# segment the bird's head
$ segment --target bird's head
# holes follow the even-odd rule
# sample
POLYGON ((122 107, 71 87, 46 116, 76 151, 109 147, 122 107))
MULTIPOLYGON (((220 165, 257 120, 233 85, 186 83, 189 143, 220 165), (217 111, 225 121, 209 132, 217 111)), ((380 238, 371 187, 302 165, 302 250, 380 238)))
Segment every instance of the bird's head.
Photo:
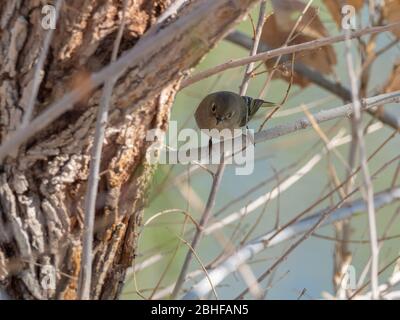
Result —
POLYGON ((234 93, 226 92, 217 92, 208 95, 202 100, 197 109, 195 115, 196 121, 200 129, 217 129, 221 130, 226 128, 231 129, 237 128, 240 118, 240 106, 237 98, 234 93))

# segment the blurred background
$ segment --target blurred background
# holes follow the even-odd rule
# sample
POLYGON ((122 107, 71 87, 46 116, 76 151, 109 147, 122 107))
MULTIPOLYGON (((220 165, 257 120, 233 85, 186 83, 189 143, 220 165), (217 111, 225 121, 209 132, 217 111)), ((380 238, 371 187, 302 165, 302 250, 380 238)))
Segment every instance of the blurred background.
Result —
MULTIPOLYGON (((213 212, 220 214, 211 223, 243 208, 253 200, 277 187, 324 148, 323 140, 312 127, 283 137, 257 144, 255 148, 255 169, 252 175, 237 176, 232 165, 226 167, 213 212), (254 187, 248 195, 242 196, 254 187), (237 201, 226 207, 233 200, 237 201)), ((191 240, 193 225, 183 214, 169 213, 153 220, 141 230, 138 259, 125 288, 122 299, 138 299, 151 296, 155 287, 159 293, 176 281, 188 248, 180 239, 191 240)), ((324 292, 334 295, 333 282, 334 271, 335 227, 331 225, 319 229, 291 253, 288 257, 260 286, 266 290, 266 299, 319 299, 325 297, 324 292)), ((247 241, 264 234, 294 217, 332 189, 331 165, 335 168, 340 182, 346 179, 346 169, 336 154, 327 155, 296 183, 239 221, 219 230, 236 248, 247 235, 247 241)), ((148 197, 148 205, 145 210, 144 222, 159 212, 169 209, 187 210, 196 220, 200 219, 211 188, 212 178, 206 171, 194 165, 159 165, 148 197)), ((202 98, 209 93, 221 90, 238 92, 245 71, 245 67, 228 70, 187 87, 180 91, 173 106, 171 120, 175 120, 180 128, 197 128, 193 116, 194 112, 202 98)), ((343 100, 312 83, 302 87, 293 82, 287 101, 267 124, 266 128, 290 122, 305 116, 302 106, 313 112, 343 105, 343 100)), ((351 264, 355 269, 358 281, 370 257, 367 213, 356 214, 352 220, 349 246, 351 253, 351 264)), ((398 220, 390 220, 398 208, 399 202, 377 210, 378 233, 381 237, 390 221, 390 230, 387 235, 392 237, 385 241, 380 252, 380 269, 399 255, 400 227, 398 220)), ((400 56, 400 44, 393 44, 373 62, 366 96, 372 96, 385 90, 393 74, 393 69, 400 56)), ((194 74, 232 59, 248 56, 250 50, 224 40, 208 54, 193 72, 194 74)), ((277 70, 263 99, 280 103, 285 96, 290 76, 290 66, 283 64, 277 70)), ((256 276, 265 271, 295 240, 291 240, 265 250, 250 261, 249 265, 256 276)), ((344 41, 332 46, 337 62, 325 61, 332 70, 326 77, 349 88, 349 82, 344 52, 344 41)), ((196 251, 200 259, 206 266, 224 251, 224 246, 216 236, 208 235, 203 237, 196 251)), ((371 174, 398 154, 400 149, 400 138, 395 135, 369 163, 371 174)), ((239 274, 231 274, 216 289, 220 298, 233 299, 247 286, 239 274)), ((312 5, 317 10, 318 18, 329 36, 341 33, 331 11, 324 1, 314 1, 312 5)), ((367 155, 372 154, 393 132, 393 128, 384 125, 366 136, 367 155)), ((345 118, 321 123, 321 128, 330 140, 342 130, 347 134, 351 134, 350 119, 345 118)), ((378 192, 390 188, 398 160, 373 179, 374 192, 378 192)), ((251 79, 247 95, 257 97, 262 89, 268 76, 265 65, 260 65, 255 76, 251 79)), ((259 15, 259 6, 255 6, 249 17, 238 25, 237 29, 251 37, 259 15)), ((357 27, 364 27, 370 24, 370 10, 367 4, 357 11, 357 27)), ((395 41, 395 34, 387 32, 377 36, 375 51, 384 48, 395 41)), ((340 197, 336 194, 312 209, 309 215, 338 202, 340 197)), ((362 63, 359 41, 353 40, 353 55, 357 71, 362 63)), ((249 127, 256 130, 270 110, 261 110, 249 127)), ((336 149, 347 162, 350 147, 349 142, 336 149)), ((198 272, 194 278, 185 284, 185 289, 205 276, 203 272, 198 272)), ((386 105, 386 109, 400 117, 398 105, 386 105)), ((198 260, 192 259, 190 270, 201 270, 198 260)), ((364 125, 376 123, 371 116, 364 114, 364 125)), ((385 280, 393 268, 389 268, 380 275, 385 280)), ((168 295, 154 293, 153 297, 168 298, 168 295)), ((268 1, 268 14, 273 11, 272 4, 268 1)), ((358 175, 354 185, 359 185, 362 177, 358 175)), ((357 192, 353 199, 361 199, 361 193, 357 192)), ((275 14, 279 19, 279 8, 274 7, 275 14)), ((300 52, 299 58, 313 52, 300 52)))

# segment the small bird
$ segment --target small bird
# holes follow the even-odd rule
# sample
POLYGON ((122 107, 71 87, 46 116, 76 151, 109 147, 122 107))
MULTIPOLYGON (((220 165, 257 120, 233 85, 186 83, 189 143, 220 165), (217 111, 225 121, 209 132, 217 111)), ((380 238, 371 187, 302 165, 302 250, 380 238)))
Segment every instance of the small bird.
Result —
POLYGON ((208 95, 201 101, 195 113, 195 119, 197 124, 200 129, 216 129, 220 130, 225 129, 236 129, 245 126, 259 109, 261 107, 272 107, 278 104, 259 99, 255 99, 247 96, 241 96, 233 92, 225 91, 219 91, 208 95))

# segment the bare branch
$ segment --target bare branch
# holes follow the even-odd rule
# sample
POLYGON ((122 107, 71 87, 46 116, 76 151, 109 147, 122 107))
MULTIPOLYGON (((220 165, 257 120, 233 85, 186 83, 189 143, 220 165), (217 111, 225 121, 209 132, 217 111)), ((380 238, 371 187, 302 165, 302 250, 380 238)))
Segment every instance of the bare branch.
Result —
MULTIPOLYGON (((345 102, 351 101, 351 91, 339 83, 331 81, 319 72, 308 67, 300 62, 296 62, 294 65, 294 71, 308 80, 322 88, 323 88, 341 98, 345 102)), ((391 113, 383 109, 379 109, 379 111, 371 110, 367 110, 368 113, 378 119, 385 124, 396 130, 400 130, 400 119, 391 113)), ((252 47, 252 41, 250 37, 239 31, 234 31, 228 35, 225 39, 231 42, 249 49, 252 47)), ((259 43, 259 52, 263 52, 272 50, 269 46, 264 43, 259 43)), ((285 55, 281 58, 284 63, 289 62, 291 59, 289 55, 285 55)))
POLYGON ((224 155, 222 155, 220 164, 216 173, 213 177, 213 182, 209 196, 206 206, 199 223, 199 227, 196 232, 190 246, 191 250, 189 250, 186 256, 185 260, 171 296, 172 300, 176 297, 184 282, 187 272, 189 268, 193 253, 197 246, 204 231, 204 227, 206 226, 209 219, 212 211, 214 207, 216 196, 222 177, 225 168, 224 155))
MULTIPOLYGON (((32 91, 30 95, 27 107, 24 113, 24 116, 22 122, 23 127, 27 125, 31 119, 33 112, 37 96, 42 79, 42 73, 44 65, 46 59, 53 35, 55 29, 50 28, 47 32, 44 40, 42 50, 36 65, 34 73, 34 77, 32 85, 32 91)), ((59 15, 60 9, 63 3, 63 0, 57 0, 55 7, 55 16, 56 22, 59 15)))
MULTIPOLYGON (((112 76, 105 84, 102 95, 96 121, 95 133, 91 156, 88 181, 85 199, 83 241, 80 280, 78 290, 78 297, 82 300, 86 300, 90 299, 90 295, 92 274, 92 261, 93 259, 92 252, 94 232, 95 208, 98 188, 100 165, 106 126, 107 127, 109 107, 113 88, 118 78, 112 76)), ((118 31, 114 44, 111 59, 113 63, 117 58, 125 24, 125 14, 127 7, 128 0, 124 0, 123 5, 121 22, 118 31)))
MULTIPOLYGON (((258 22, 255 35, 254 40, 250 54, 250 56, 253 56, 257 54, 259 44, 265 20, 266 7, 267 3, 266 0, 263 0, 260 5, 259 16, 258 22)), ((240 95, 245 95, 247 91, 252 71, 254 66, 254 62, 252 62, 247 65, 242 83, 240 89, 240 95)))
MULTIPOLYGON (((216 286, 231 273, 237 270, 238 266, 250 259, 263 250, 302 234, 306 232, 316 224, 327 211, 323 210, 307 218, 301 220, 280 232, 277 230, 273 230, 262 236, 250 242, 228 258, 216 268, 209 272, 209 276, 214 286, 216 286), (277 233, 275 237, 270 240, 269 239, 277 233)), ((354 214, 367 210, 364 200, 353 201, 350 206, 341 208, 334 211, 321 223, 320 227, 351 217, 354 214)), ((376 208, 380 208, 396 200, 400 199, 400 187, 379 193, 374 198, 374 203, 376 208)), ((199 299, 207 294, 211 289, 208 279, 201 279, 182 299, 199 299)))
MULTIPOLYGON (((182 88, 186 87, 194 83, 226 70, 248 64, 259 60, 265 61, 275 57, 296 52, 310 50, 331 44, 343 41, 346 39, 346 34, 323 38, 291 46, 289 46, 272 50, 252 56, 229 61, 220 65, 199 73, 189 78, 182 82, 181 87, 182 88)), ((396 22, 385 26, 375 27, 362 29, 362 30, 350 33, 350 37, 351 39, 360 37, 367 34, 371 34, 380 33, 400 27, 400 22, 396 22)))
MULTIPOLYGON (((294 35, 297 30, 297 29, 304 17, 304 16, 308 10, 311 6, 313 0, 309 0, 308 2, 303 9, 300 15, 297 19, 290 32, 285 42, 282 47, 287 47, 288 44, 294 39, 294 35)), ((273 67, 266 80, 262 87, 262 88, 259 94, 259 98, 262 98, 266 93, 269 87, 269 85, 272 80, 274 74, 282 58, 282 54, 278 56, 273 67)), ((260 131, 266 122, 268 120, 266 119, 265 119, 265 120, 260 127, 260 131)), ((289 88, 289 90, 291 85, 290 83, 289 88)), ((294 54, 293 56, 292 54, 293 58, 294 60, 294 54)), ((292 64, 292 69, 293 67, 293 62, 292 64)), ((310 23, 312 20, 311 18, 310 23)))
POLYGON ((372 296, 374 300, 379 298, 378 286, 379 258, 379 253, 376 221, 374 203, 374 194, 373 187, 368 167, 367 160, 366 148, 363 134, 362 123, 362 112, 361 103, 359 97, 359 88, 352 57, 351 50, 351 41, 349 37, 349 32, 347 32, 347 37, 345 43, 346 52, 347 70, 349 75, 351 87, 353 106, 353 114, 352 121, 353 131, 357 134, 354 136, 357 140, 356 146, 358 147, 363 177, 363 187, 364 191, 363 195, 367 204, 368 212, 369 230, 371 246, 371 276, 372 296))
MULTIPOLYGON (((335 83, 325 77, 320 73, 297 61, 294 65, 294 70, 309 80, 330 92, 331 92, 349 102, 351 98, 351 94, 349 90, 338 83, 335 83)), ((232 31, 225 39, 231 42, 246 48, 251 48, 252 44, 252 41, 250 37, 242 32, 238 31, 232 31)), ((265 43, 260 43, 259 48, 259 53, 274 50, 265 43)), ((291 55, 282 55, 282 61, 286 63, 291 61, 291 55)))

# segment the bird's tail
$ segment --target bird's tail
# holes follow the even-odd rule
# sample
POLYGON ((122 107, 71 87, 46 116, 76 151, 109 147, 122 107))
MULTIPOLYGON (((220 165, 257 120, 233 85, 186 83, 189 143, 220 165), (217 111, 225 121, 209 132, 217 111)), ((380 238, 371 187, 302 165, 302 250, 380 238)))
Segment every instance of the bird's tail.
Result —
POLYGON ((256 103, 260 103, 261 104, 260 107, 274 107, 280 105, 277 103, 272 102, 259 99, 255 99, 256 101, 256 103))

